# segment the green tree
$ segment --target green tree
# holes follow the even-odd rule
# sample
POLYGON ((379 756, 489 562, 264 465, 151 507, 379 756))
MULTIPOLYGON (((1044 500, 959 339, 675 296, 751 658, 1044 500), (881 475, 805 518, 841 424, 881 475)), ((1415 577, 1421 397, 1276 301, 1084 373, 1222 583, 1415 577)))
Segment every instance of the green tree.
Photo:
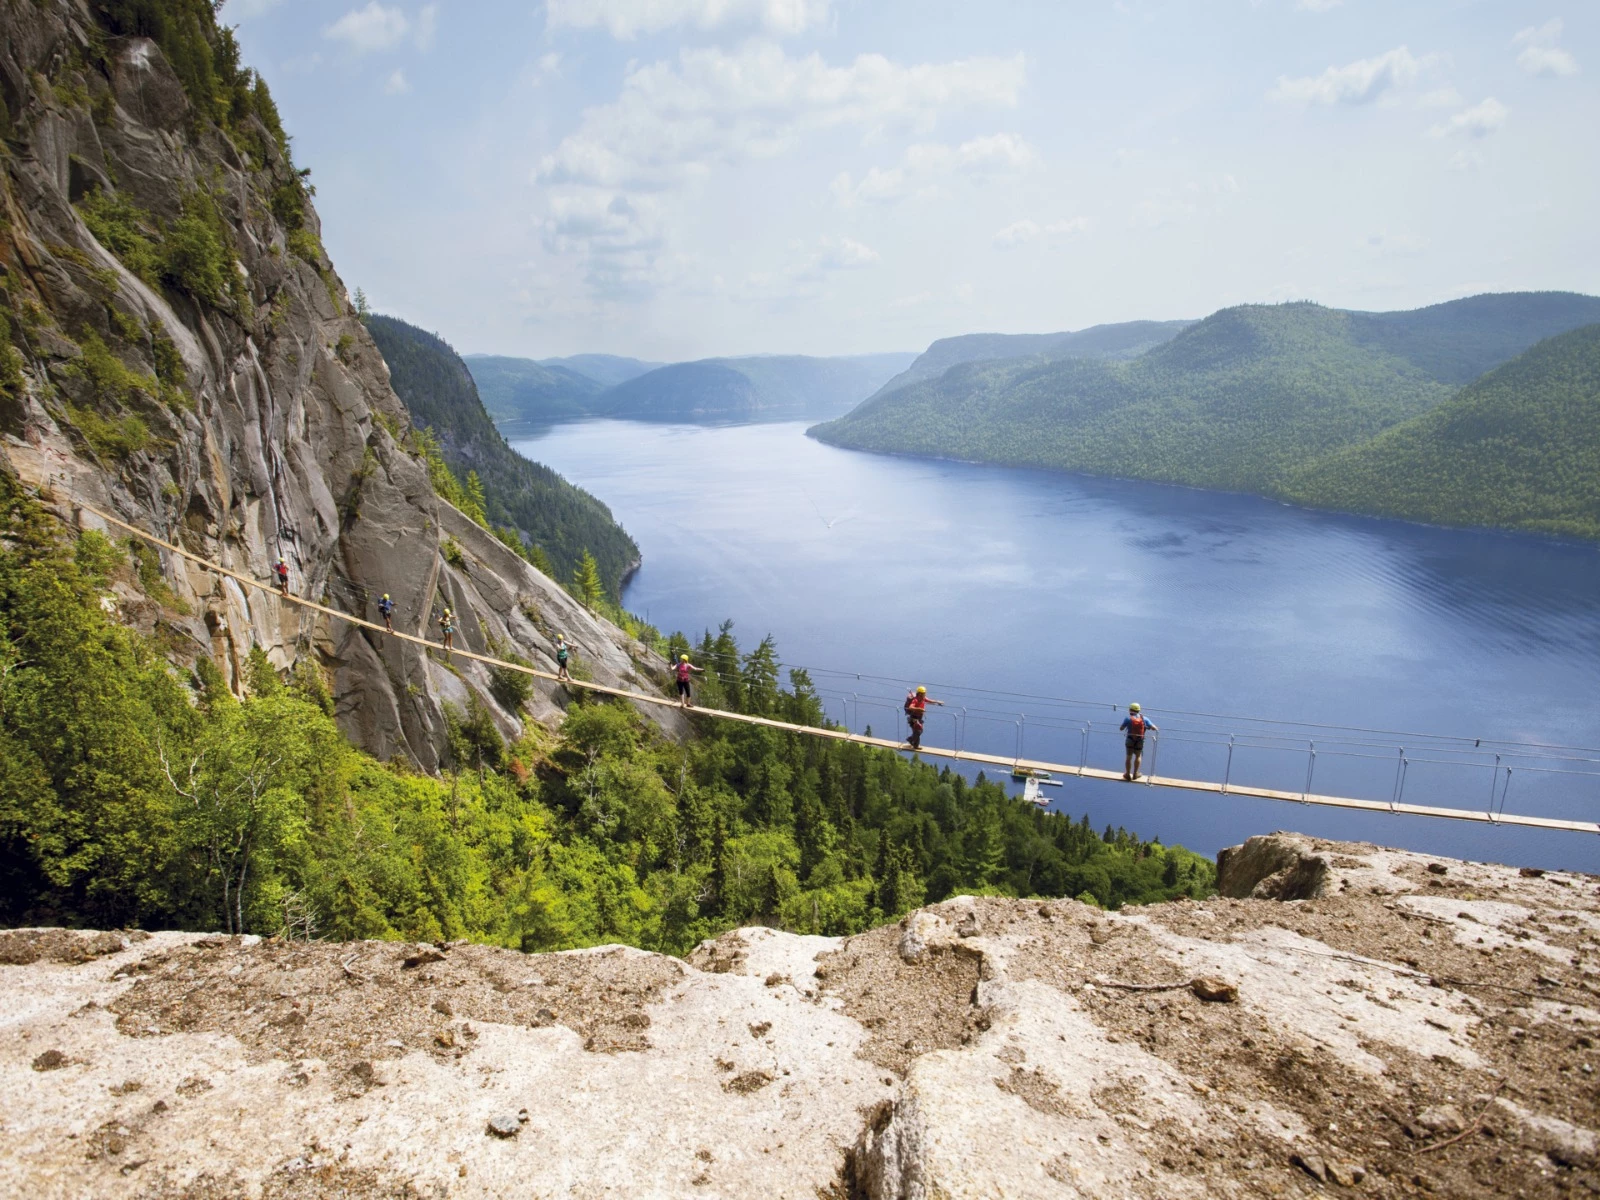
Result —
POLYGON ((587 609, 593 611, 605 602, 605 593, 597 561, 586 549, 578 566, 574 571, 571 591, 587 609))

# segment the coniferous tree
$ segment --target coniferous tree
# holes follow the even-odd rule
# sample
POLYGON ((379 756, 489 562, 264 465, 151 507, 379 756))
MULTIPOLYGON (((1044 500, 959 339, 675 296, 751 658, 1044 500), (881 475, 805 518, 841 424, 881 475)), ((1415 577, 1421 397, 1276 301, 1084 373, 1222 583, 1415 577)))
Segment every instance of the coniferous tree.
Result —
POLYGON ((585 550, 579 565, 574 571, 572 591, 584 606, 592 611, 602 604, 605 598, 605 594, 597 563, 592 554, 585 550))

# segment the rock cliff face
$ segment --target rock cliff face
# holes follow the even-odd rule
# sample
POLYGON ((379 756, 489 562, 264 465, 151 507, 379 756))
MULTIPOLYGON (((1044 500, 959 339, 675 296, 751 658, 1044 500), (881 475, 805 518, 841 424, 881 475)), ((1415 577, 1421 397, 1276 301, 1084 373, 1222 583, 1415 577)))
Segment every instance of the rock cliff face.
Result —
MULTIPOLYGON (((0 448, 6 469, 39 489, 64 519, 97 525, 73 503, 83 500, 263 581, 280 554, 290 563, 293 590, 372 619, 377 598, 388 591, 406 630, 424 631, 447 603, 465 618, 460 644, 479 651, 496 644, 550 666, 550 636, 559 629, 577 637, 597 681, 625 685, 660 666, 641 647, 584 613, 565 593, 432 494, 424 464, 408 449, 406 412, 389 387, 388 372, 319 244, 317 216, 287 155, 263 86, 238 70, 229 41, 204 16, 186 29, 181 74, 137 20, 105 15, 139 6, 56 0, 0 0, 0 189, 0 317, 0 448), (236 82, 196 101, 196 54, 236 82)), ((210 655, 234 682, 253 642, 281 668, 311 657, 332 675, 341 725, 358 744, 382 757, 403 754, 430 770, 446 755, 442 705, 476 695, 508 734, 520 718, 496 705, 481 666, 436 662, 417 651, 245 591, 178 562, 159 564, 172 596, 123 593, 124 616, 158 635, 180 664, 210 655)), ((534 716, 554 717, 561 700, 547 689, 535 696, 534 716)))
POLYGON ((0 932, 0 1192, 37 1197, 688 1195, 974 1200, 995 1197, 1569 1196, 1600 1190, 1596 1127, 1600 1103, 1600 882, 1275 834, 1238 849, 1263 863, 1318 858, 1325 873, 1315 900, 1213 899, 1104 913, 1076 902, 957 898, 845 941, 745 928, 703 945, 686 962, 619 947, 537 956, 468 945, 306 944, 183 934, 0 932))

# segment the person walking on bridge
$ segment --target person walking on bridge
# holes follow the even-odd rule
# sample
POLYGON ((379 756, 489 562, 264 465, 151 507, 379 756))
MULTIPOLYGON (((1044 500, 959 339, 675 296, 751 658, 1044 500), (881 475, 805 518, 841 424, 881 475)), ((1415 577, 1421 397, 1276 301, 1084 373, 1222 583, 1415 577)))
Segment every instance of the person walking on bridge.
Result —
POLYGON ((1128 705, 1128 716, 1121 722, 1120 729, 1125 732, 1125 769, 1123 779, 1127 781, 1137 780, 1140 776, 1146 732, 1158 732, 1158 728, 1143 715, 1140 703, 1135 702, 1128 705))
POLYGON ((289 595, 289 567, 281 555, 274 565, 274 571, 281 595, 286 599, 289 595))
POLYGON ((387 632, 393 633, 392 617, 394 610, 394 604, 389 594, 385 592, 377 606, 384 623, 387 632))
POLYGON ((555 655, 558 668, 557 677, 559 681, 570 681, 569 662, 571 651, 575 644, 567 641, 563 633, 557 633, 555 643, 555 655))
POLYGON ((692 673, 704 673, 704 669, 692 665, 688 654, 680 654, 679 662, 675 666, 674 670, 680 707, 684 708, 693 707, 690 681, 692 673))
POLYGON ((448 654, 453 648, 453 638, 456 626, 455 616, 447 606, 439 619, 441 628, 443 647, 448 654))
POLYGON ((920 749, 920 740, 924 729, 926 709, 927 704, 943 706, 943 702, 929 697, 925 686, 918 685, 915 690, 906 697, 904 708, 908 721, 910 732, 907 744, 914 751, 920 749))

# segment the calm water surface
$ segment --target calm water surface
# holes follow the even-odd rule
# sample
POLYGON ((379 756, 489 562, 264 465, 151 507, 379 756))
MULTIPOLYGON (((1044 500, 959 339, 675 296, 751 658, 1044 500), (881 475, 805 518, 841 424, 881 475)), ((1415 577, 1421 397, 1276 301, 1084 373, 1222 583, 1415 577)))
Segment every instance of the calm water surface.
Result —
MULTIPOLYGON (((698 633, 729 617, 746 646, 772 632, 785 662, 809 667, 833 718, 882 734, 900 730, 899 700, 914 681, 951 703, 930 719, 927 742, 1037 758, 1121 767, 1114 706, 1138 699, 1162 730, 1159 772, 1304 790, 1357 796, 1469 807, 1504 803, 1506 810, 1595 820, 1600 806, 1599 751, 1527 751, 1528 743, 1600 748, 1600 551, 1581 545, 1313 513, 1259 499, 1132 482, 868 455, 807 440, 800 424, 700 427, 603 421, 566 425, 513 444, 605 500, 642 548, 645 563, 626 589, 625 604, 663 629, 698 633)), ((1281 827, 1474 858, 1600 871, 1600 838, 1358 813, 1074 779, 1050 794, 1058 808, 1206 852, 1281 827)))

